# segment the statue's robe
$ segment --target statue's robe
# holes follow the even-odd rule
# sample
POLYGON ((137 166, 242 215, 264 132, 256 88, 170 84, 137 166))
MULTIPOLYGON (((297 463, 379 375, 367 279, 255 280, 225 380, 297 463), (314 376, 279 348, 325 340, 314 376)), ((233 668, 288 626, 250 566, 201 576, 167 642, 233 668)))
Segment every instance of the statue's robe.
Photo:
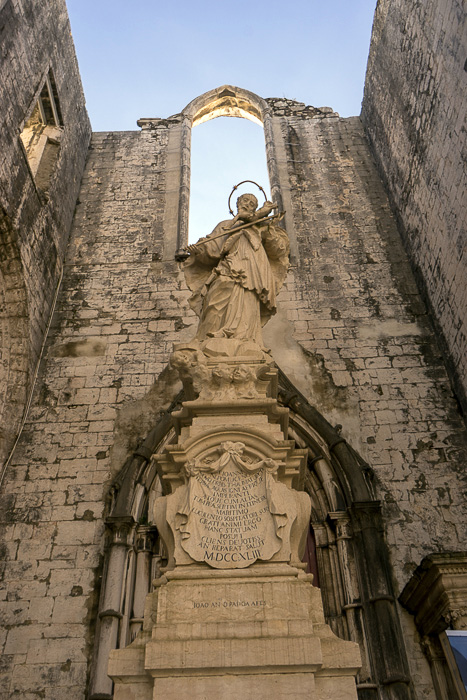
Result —
POLYGON ((281 287, 287 271, 289 247, 287 233, 274 223, 251 224, 240 232, 229 234, 228 229, 233 225, 231 220, 221 222, 199 247, 197 253, 190 256, 185 265, 185 273, 188 285, 193 293, 190 303, 200 318, 196 339, 202 341, 209 337, 226 337, 250 340, 262 345, 261 328, 276 310, 276 295, 281 287), (232 244, 228 252, 223 251, 224 245, 231 235, 227 245, 232 244))

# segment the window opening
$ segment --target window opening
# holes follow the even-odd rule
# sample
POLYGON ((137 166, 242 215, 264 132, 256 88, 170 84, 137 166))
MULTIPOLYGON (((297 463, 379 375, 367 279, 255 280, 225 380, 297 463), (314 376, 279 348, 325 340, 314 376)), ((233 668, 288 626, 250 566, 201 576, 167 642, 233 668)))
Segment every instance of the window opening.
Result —
POLYGON ((37 187, 45 193, 48 192, 51 180, 59 155, 62 130, 62 121, 55 82, 51 70, 46 77, 38 99, 33 108, 31 114, 27 120, 20 135, 21 140, 25 150, 29 166, 37 187))
POLYGON ((441 643, 459 696, 462 700, 467 699, 467 631, 459 630, 447 630, 440 635, 441 643))
MULTIPOLYGON (((230 218, 227 201, 233 186, 242 181, 248 179, 260 183, 270 199, 270 190, 263 129, 258 124, 243 118, 222 117, 196 125, 192 132, 189 243, 194 243, 202 236, 209 234, 220 221, 230 218)), ((253 185, 248 183, 239 187, 232 199, 232 207, 235 212, 235 203, 238 196, 247 192, 258 193, 253 185)), ((263 197, 259 197, 261 206, 263 197)))

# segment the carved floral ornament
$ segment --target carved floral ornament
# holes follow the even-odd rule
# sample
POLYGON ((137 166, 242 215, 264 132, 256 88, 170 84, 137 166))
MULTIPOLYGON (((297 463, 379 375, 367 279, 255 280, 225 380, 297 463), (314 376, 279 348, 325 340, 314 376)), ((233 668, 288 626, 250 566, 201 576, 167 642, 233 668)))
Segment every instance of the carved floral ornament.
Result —
MULTIPOLYGON (((306 450, 297 449, 291 440, 277 440, 275 435, 262 432, 256 425, 229 425, 230 415, 228 405, 224 414, 222 404, 215 406, 217 423, 210 428, 207 424, 196 436, 190 436, 191 426, 190 411, 198 407, 198 402, 187 402, 190 406, 185 406, 179 413, 176 425, 176 431, 186 436, 182 444, 168 444, 162 452, 153 456, 154 468, 159 471, 164 493, 172 493, 193 475, 188 473, 194 466, 200 473, 209 474, 208 468, 219 460, 221 455, 219 451, 225 443, 241 443, 245 446, 241 459, 245 463, 263 468, 273 463, 275 468, 268 470, 274 480, 281 481, 291 487, 300 481, 300 474, 306 461, 306 450), (225 423, 220 417, 225 416, 225 423)), ((205 406, 201 406, 200 414, 204 421, 208 422, 209 403, 205 406)), ((282 416, 271 411, 272 416, 279 426, 282 416)), ((277 408, 273 403, 272 408, 277 408)))
POLYGON ((467 606, 466 606, 455 609, 452 609, 443 614, 443 618, 445 621, 447 626, 453 629, 464 629, 464 625, 462 624, 467 618, 467 606))

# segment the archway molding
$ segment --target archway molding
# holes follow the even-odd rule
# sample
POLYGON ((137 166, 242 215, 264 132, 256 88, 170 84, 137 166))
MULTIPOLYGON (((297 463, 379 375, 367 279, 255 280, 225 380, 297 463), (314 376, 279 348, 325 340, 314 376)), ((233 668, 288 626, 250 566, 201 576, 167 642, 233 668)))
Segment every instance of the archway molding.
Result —
POLYGON ((308 469, 305 487, 313 501, 311 525, 315 534, 318 564, 325 616, 333 631, 339 636, 359 643, 363 663, 359 676, 358 691, 360 700, 408 700, 413 697, 404 642, 400 625, 392 582, 391 567, 384 531, 384 521, 380 502, 376 500, 373 470, 347 442, 340 434, 340 426, 333 427, 317 409, 311 405, 281 371, 279 377, 279 401, 289 409, 290 437, 294 438, 298 446, 308 448, 308 469))
POLYGON ((283 209, 274 144, 271 117, 267 102, 256 94, 239 87, 228 85, 224 85, 205 93, 191 101, 181 112, 180 146, 180 166, 177 229, 176 233, 177 243, 176 259, 181 260, 186 258, 185 250, 188 243, 188 230, 190 187, 191 139, 191 129, 198 124, 221 116, 242 117, 255 122, 264 127, 266 157, 271 189, 271 195, 274 201, 283 209))
POLYGON ((256 94, 239 87, 224 85, 199 96, 193 100, 182 110, 182 114, 190 120, 192 127, 209 120, 223 116, 238 117, 245 118, 263 126, 268 110, 267 102, 256 94))

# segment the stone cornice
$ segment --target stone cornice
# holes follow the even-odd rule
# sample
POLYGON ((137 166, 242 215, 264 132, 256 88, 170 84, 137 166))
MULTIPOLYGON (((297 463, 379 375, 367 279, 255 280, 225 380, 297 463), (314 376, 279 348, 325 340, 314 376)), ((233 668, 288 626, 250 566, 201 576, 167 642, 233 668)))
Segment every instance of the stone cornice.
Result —
POLYGON ((418 630, 423 636, 437 634, 449 627, 463 629, 467 613, 467 553, 458 552, 433 554, 425 558, 415 571, 412 577, 405 587, 399 599, 402 605, 414 615, 418 630))

